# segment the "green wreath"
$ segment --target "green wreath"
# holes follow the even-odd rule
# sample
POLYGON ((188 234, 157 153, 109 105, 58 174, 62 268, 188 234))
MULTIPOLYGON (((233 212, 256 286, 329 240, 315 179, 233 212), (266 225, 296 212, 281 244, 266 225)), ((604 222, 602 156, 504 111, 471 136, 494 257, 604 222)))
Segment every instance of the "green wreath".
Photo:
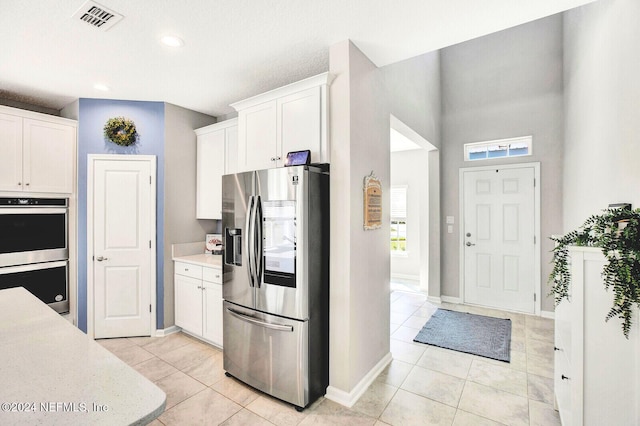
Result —
POLYGON ((129 146, 135 144, 138 136, 134 122, 132 120, 121 117, 109 118, 103 129, 105 137, 115 144, 122 146, 129 146))

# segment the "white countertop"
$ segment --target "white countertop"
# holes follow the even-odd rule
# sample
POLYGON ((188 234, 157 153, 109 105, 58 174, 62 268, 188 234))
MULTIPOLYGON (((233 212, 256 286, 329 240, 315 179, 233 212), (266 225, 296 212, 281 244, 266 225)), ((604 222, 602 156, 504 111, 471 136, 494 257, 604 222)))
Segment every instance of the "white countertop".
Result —
POLYGON ((166 395, 161 389, 79 330, 22 287, 0 290, 0 372, 2 379, 0 390, 0 424, 113 425, 147 424, 163 412, 166 404, 166 395))
POLYGON ((222 255, 202 254, 195 254, 193 255, 179 256, 173 257, 174 261, 184 262, 201 266, 222 269, 222 255))

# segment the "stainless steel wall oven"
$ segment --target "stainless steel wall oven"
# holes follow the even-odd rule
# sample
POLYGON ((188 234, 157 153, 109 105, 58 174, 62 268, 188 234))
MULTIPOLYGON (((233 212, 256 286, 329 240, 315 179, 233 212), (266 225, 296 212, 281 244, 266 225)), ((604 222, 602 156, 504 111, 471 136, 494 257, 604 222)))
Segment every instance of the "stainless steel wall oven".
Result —
POLYGON ((58 312, 65 312, 69 311, 68 290, 68 199, 64 198, 47 199, 43 198, 0 198, 0 289, 23 286, 58 312))

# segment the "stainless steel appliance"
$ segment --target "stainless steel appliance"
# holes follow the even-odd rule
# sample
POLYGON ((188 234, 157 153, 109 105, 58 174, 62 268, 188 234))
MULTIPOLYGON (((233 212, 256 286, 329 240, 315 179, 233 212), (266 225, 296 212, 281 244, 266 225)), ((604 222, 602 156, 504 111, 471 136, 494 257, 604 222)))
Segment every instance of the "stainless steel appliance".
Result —
POLYGON ((68 198, 0 198, 0 289, 23 286, 58 312, 69 312, 68 289, 68 198))
POLYGON ((329 165, 304 165, 225 175, 222 180, 223 280, 223 328, 224 368, 228 374, 266 393, 295 405, 299 411, 325 393, 328 385, 329 303, 329 165))

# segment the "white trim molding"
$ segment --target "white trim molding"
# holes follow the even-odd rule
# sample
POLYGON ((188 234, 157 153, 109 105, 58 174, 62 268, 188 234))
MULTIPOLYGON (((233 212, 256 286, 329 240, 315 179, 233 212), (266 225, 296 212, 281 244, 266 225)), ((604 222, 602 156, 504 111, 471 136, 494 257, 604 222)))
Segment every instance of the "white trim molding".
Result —
POLYGON ((442 302, 446 303, 457 304, 461 304, 462 302, 461 298, 460 297, 456 297, 446 296, 443 295, 439 298, 441 298, 442 302))
POLYGON ((161 329, 156 329, 155 332, 154 337, 164 337, 181 331, 182 330, 179 326, 174 325, 167 328, 161 329))
POLYGON ((540 315, 542 318, 555 319, 555 312, 553 311, 546 311, 542 310, 540 313, 540 315))
MULTIPOLYGON (((419 275, 406 274, 392 273, 391 276, 391 280, 397 279, 402 280, 408 280, 415 281, 419 283, 420 279, 419 275)), ((391 252, 393 257, 393 252, 391 252)))
POLYGON ((441 304, 442 303, 442 299, 441 297, 431 296, 427 296, 427 301, 431 303, 437 304, 441 304))
POLYGON ((347 392, 332 386, 327 387, 325 398, 349 408, 353 406, 364 393, 367 389, 379 375, 392 361, 392 354, 389 352, 370 370, 350 392, 347 392))

